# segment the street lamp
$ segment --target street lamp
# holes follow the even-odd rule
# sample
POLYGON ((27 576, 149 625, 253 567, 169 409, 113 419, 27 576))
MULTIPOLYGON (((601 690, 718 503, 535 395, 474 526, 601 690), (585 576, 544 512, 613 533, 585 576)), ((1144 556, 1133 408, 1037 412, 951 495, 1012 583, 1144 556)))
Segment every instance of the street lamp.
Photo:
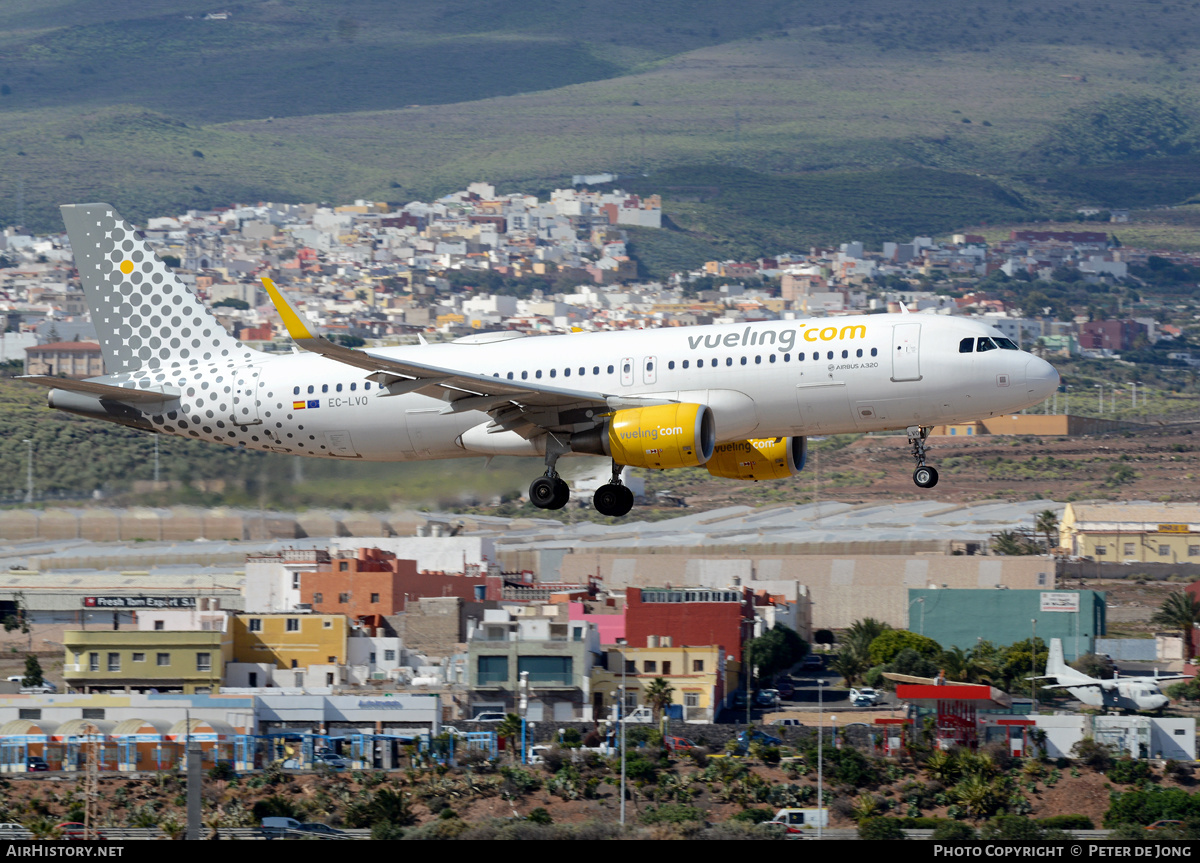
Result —
MULTIPOLYGON (((621 652, 622 666, 622 680, 619 691, 618 708, 618 718, 620 738, 621 778, 620 824, 624 827, 626 820, 626 737, 625 728, 626 724, 625 717, 626 677, 628 665, 624 650, 621 652)), ((619 646, 624 647, 627 643, 626 639, 620 638, 615 641, 619 646)))
POLYGON ((817 789, 818 802, 817 828, 817 838, 821 840, 824 817, 823 782, 823 696, 824 680, 818 677, 816 681, 818 689, 818 771, 817 789))

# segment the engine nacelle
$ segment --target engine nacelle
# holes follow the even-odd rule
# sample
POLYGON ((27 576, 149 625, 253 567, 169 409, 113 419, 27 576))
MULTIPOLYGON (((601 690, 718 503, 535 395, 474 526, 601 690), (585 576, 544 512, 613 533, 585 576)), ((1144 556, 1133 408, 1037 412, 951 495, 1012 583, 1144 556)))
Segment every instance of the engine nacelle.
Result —
POLYGON ((712 475, 726 478, 752 481, 778 479, 794 476, 802 470, 806 462, 807 452, 807 437, 788 437, 745 440, 718 444, 712 457, 705 466, 712 475))
POLYGON ((711 410, 705 405, 681 403, 618 410, 607 420, 590 431, 573 435, 571 439, 571 449, 576 452, 608 456, 621 465, 644 468, 663 469, 697 466, 705 463, 712 456, 715 444, 715 425, 711 410))

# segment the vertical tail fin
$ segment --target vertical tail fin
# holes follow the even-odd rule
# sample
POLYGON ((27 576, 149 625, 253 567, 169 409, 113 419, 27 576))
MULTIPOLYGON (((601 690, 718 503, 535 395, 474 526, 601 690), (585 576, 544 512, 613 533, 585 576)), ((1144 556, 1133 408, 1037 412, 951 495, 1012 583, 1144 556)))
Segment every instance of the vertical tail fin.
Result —
POLYGON ((154 253, 129 223, 108 203, 65 205, 61 209, 93 322, 99 337, 107 374, 119 374, 142 370, 190 366, 212 362, 249 362, 257 354, 226 332, 197 298, 154 253))
POLYGON ((1059 638, 1051 638, 1048 654, 1047 666, 1044 673, 1047 677, 1052 676, 1060 676, 1066 673, 1073 673, 1075 669, 1070 669, 1065 662, 1063 651, 1062 640, 1059 638))

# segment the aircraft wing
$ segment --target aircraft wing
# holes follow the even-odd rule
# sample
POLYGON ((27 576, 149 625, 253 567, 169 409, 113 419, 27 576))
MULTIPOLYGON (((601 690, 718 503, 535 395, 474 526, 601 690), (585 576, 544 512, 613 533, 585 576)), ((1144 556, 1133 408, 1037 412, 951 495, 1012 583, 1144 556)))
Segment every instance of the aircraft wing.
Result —
POLYGON ((597 391, 584 391, 520 382, 383 356, 373 352, 345 347, 323 338, 269 278, 263 277, 262 282, 294 342, 305 349, 367 372, 367 378, 378 383, 391 395, 415 392, 448 402, 440 413, 447 414, 468 411, 484 411, 493 415, 488 432, 513 430, 529 438, 545 430, 558 430, 576 423, 589 421, 598 407, 604 411, 669 403, 668 399, 621 396, 597 391))

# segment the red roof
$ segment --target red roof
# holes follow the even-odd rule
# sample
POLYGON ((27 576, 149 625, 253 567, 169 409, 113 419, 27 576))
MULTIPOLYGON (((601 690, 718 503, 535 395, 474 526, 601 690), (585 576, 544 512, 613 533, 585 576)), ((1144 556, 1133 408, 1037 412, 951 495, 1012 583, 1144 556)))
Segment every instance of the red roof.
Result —
POLYGON ((89 352, 99 353, 101 349, 99 344, 94 342, 58 342, 27 348, 24 350, 29 351, 47 350, 89 352))

